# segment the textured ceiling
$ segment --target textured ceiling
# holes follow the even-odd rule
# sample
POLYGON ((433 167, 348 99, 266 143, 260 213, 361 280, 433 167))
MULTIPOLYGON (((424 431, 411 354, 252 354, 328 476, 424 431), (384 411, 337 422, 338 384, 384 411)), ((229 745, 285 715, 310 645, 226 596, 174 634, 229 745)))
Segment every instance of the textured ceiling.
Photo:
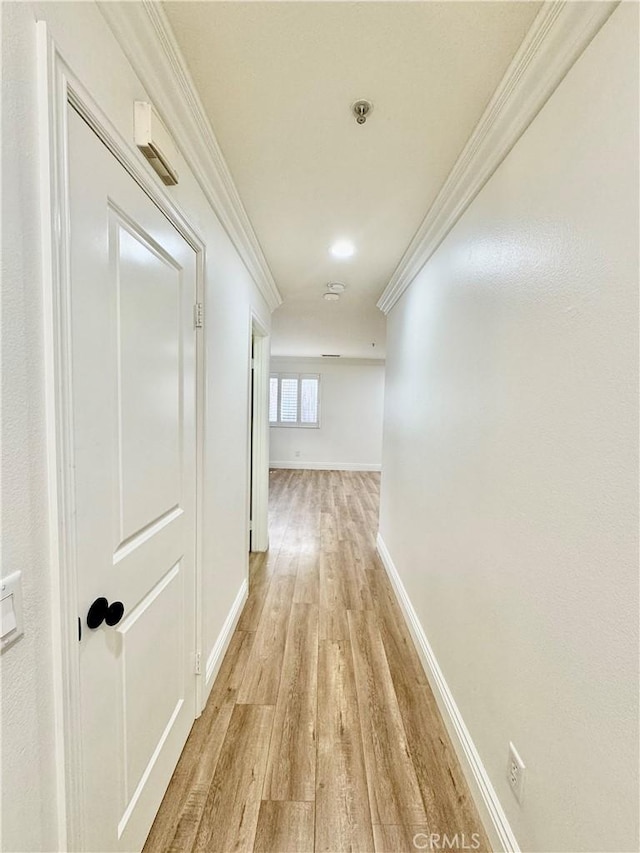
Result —
POLYGON ((374 305, 491 97, 541 4, 530 2, 194 2, 186 0, 163 5, 284 301, 273 317, 272 351, 276 355, 315 355, 328 352, 353 357, 384 357, 385 319, 374 305), (350 260, 336 261, 327 251, 336 238, 351 238, 358 251, 350 260), (357 97, 372 100, 375 110, 365 125, 357 125, 349 110, 357 97), (338 303, 321 299, 327 281, 343 281, 348 288, 338 303))

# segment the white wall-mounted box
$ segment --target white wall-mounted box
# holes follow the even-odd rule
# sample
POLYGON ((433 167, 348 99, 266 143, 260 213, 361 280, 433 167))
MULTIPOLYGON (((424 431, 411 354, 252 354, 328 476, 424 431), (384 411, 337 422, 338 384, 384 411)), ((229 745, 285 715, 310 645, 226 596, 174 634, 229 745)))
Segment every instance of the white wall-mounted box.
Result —
POLYGON ((136 101, 134 105, 134 132, 135 142, 166 186, 172 186, 178 184, 178 174, 175 168, 175 164, 177 157, 177 149, 169 132, 151 104, 143 101, 136 101))

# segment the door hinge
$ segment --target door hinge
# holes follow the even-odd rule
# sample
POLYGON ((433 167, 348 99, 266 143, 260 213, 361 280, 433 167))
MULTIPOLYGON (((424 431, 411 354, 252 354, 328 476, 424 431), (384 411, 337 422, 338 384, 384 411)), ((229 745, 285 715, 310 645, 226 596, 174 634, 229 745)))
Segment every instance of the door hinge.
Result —
POLYGON ((200 675, 201 673, 201 654, 200 652, 196 652, 195 657, 195 661, 194 670, 196 675, 200 675))
POLYGON ((252 356, 251 361, 251 369, 254 370, 255 368, 255 360, 252 356))
POLYGON ((204 304, 199 302, 194 304, 194 329, 203 328, 204 324, 204 304))
POLYGON ((249 522, 249 531, 252 531, 253 529, 253 523, 251 519, 249 522))

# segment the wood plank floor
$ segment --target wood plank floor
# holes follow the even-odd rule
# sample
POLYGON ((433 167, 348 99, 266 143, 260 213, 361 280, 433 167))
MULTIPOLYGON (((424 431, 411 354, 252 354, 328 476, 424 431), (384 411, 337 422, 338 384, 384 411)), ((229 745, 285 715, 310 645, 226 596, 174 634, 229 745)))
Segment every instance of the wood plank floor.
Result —
POLYGON ((416 833, 458 835, 460 847, 478 839, 480 852, 490 849, 434 699, 375 548, 378 514, 379 475, 374 473, 278 470, 271 473, 270 508, 270 552, 251 555, 249 596, 203 714, 194 725, 145 846, 145 853, 231 853, 237 851, 268 853, 398 853, 417 850, 412 840, 416 833))

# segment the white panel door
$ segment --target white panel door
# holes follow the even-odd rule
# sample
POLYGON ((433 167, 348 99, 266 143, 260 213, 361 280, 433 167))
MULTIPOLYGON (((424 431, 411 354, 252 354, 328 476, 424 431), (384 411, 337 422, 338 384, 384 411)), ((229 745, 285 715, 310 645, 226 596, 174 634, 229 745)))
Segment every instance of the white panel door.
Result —
MULTIPOLYGON (((78 603, 82 624, 80 655, 85 849, 91 851, 140 851, 195 717, 195 335, 192 310, 196 295, 196 253, 72 108, 68 108, 71 254, 71 363, 78 603), (106 599, 110 608, 100 626, 90 629, 86 617, 95 599, 106 599), (119 614, 117 601, 125 607, 121 620, 113 625, 119 614)), ((96 607, 98 620, 107 607, 96 607)))

